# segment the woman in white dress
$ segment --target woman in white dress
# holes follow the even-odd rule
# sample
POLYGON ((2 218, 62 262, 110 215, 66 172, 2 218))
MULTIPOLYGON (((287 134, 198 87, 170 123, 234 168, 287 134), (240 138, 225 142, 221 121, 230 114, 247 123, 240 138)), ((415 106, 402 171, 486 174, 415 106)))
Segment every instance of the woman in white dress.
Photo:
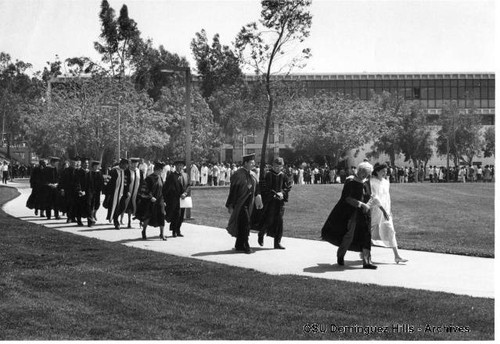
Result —
POLYGON ((387 165, 375 163, 372 178, 370 179, 370 183, 372 195, 371 218, 371 226, 372 244, 378 246, 389 247, 393 249, 395 261, 397 264, 409 261, 399 255, 395 233, 391 211, 391 202, 389 190, 390 184, 386 178, 387 172, 387 165))

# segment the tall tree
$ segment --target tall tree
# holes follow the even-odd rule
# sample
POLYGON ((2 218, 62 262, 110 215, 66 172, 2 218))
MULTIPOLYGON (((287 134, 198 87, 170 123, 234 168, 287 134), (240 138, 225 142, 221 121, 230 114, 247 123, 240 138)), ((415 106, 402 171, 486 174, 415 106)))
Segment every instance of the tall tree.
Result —
POLYGON ((416 170, 420 164, 425 166, 433 154, 432 148, 433 144, 431 128, 427 124, 425 114, 418 103, 410 103, 409 107, 405 107, 401 124, 397 133, 396 139, 401 150, 405 157, 405 161, 412 161, 416 170))
POLYGON ((288 129, 288 135, 292 141, 294 148, 302 154, 311 157, 318 155, 326 157, 332 162, 334 166, 352 150, 367 144, 374 135, 384 130, 382 123, 378 119, 377 114, 370 107, 370 103, 361 101, 346 95, 340 94, 321 93, 309 98, 298 99, 288 103, 289 111, 294 114, 285 123, 288 129))
POLYGON ((256 74, 263 76, 267 98, 267 107, 260 165, 261 172, 266 166, 266 153, 269 130, 272 119, 274 101, 273 88, 271 81, 271 74, 277 69, 290 71, 295 67, 300 66, 310 55, 310 49, 306 48, 301 50, 297 53, 297 48, 309 35, 312 22, 312 17, 308 10, 312 0, 284 0, 280 1, 270 0, 261 0, 261 11, 260 28, 255 22, 247 25, 241 29, 236 38, 235 45, 241 59, 253 67, 256 74), (280 60, 285 57, 289 57, 288 61, 280 60))
POLYGON ((385 91, 379 94, 373 93, 371 99, 374 105, 374 110, 380 122, 384 127, 384 132, 374 136, 375 139, 371 148, 373 150, 367 155, 370 157, 377 157, 382 153, 388 154, 391 165, 394 166, 396 158, 401 152, 400 142, 398 133, 401 133, 404 114, 408 109, 408 105, 405 101, 404 97, 399 95, 397 92, 392 94, 385 91))
POLYGON ((1 120, 0 124, 1 136, 0 146, 6 145, 6 155, 10 159, 10 147, 15 142, 23 141, 24 137, 23 125, 21 115, 29 105, 42 96, 42 89, 40 81, 29 76, 26 72, 31 68, 31 64, 18 60, 12 61, 11 56, 5 52, 0 52, 0 106, 1 120))
POLYGON ((438 154, 445 156, 449 153, 452 158, 456 167, 461 162, 471 165, 475 156, 481 154, 482 147, 481 136, 481 127, 480 116, 476 114, 476 110, 474 106, 474 100, 467 95, 465 107, 460 108, 456 101, 445 103, 442 108, 442 112, 440 117, 441 127, 438 132, 437 143, 437 150, 438 154))
MULTIPOLYGON (((49 154, 64 155, 70 150, 76 153, 99 159, 102 159, 106 147, 117 147, 118 139, 118 125, 121 133, 121 155, 126 151, 131 151, 137 146, 150 146, 163 147, 168 143, 169 137, 166 133, 172 119, 154 108, 154 104, 147 94, 136 91, 133 84, 111 78, 96 75, 91 78, 75 78, 54 84, 50 96, 51 101, 39 111, 27 113, 25 121, 28 130, 30 141, 40 148, 50 147, 49 154)), ((102 162, 109 165, 110 161, 102 162)))
POLYGON ((196 38, 192 40, 191 45, 192 52, 195 59, 199 78, 201 79, 200 87, 202 95, 207 100, 215 91, 224 87, 240 83, 242 78, 242 72, 239 63, 238 56, 227 46, 221 44, 219 34, 214 35, 211 45, 209 42, 205 30, 201 30, 201 32, 196 33, 196 38))
POLYGON ((127 71, 134 68, 133 57, 143 45, 143 41, 140 37, 140 32, 137 27, 137 23, 129 17, 127 5, 123 5, 120 11, 120 15, 116 19, 115 11, 110 6, 107 0, 102 0, 101 9, 99 16, 101 23, 101 27, 100 42, 94 42, 94 46, 98 53, 102 56, 101 61, 109 66, 109 71, 111 75, 120 77, 124 76, 127 71))

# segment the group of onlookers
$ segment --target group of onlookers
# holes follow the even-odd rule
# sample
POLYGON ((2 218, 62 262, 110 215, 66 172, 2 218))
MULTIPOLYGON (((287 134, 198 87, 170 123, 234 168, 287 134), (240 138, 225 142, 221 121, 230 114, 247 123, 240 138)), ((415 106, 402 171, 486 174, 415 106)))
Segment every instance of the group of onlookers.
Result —
POLYGON ((6 159, 0 166, 2 176, 2 180, 3 184, 7 184, 8 181, 13 181, 17 178, 26 178, 31 174, 32 166, 27 166, 18 162, 13 162, 9 163, 6 159))

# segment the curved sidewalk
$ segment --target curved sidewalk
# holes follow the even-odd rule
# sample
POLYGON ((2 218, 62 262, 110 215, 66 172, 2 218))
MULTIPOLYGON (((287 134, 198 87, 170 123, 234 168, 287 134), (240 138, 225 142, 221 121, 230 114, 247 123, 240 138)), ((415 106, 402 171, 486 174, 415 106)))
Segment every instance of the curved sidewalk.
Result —
MULTIPOLYGON (((158 239, 159 228, 148 228, 148 240, 142 240, 138 221, 133 221, 131 229, 116 230, 105 220, 105 210, 101 207, 97 214, 98 224, 91 228, 67 224, 65 220, 49 220, 35 216, 33 212, 25 207, 26 201, 31 191, 25 183, 10 183, 10 187, 17 187, 21 195, 3 206, 5 212, 20 219, 66 232, 123 244, 128 246, 251 269, 270 274, 290 274, 321 278, 443 292, 477 297, 494 298, 494 259, 406 250, 400 250, 402 256, 410 260, 405 264, 395 264, 391 249, 376 247, 372 248, 373 261, 379 266, 377 270, 363 270, 359 256, 356 252, 348 252, 345 258, 347 264, 342 268, 336 265, 336 248, 327 242, 284 237, 282 243, 286 250, 273 250, 272 238, 266 237, 264 247, 258 247, 256 233, 250 234, 250 244, 256 253, 250 254, 238 253, 233 250, 235 240, 224 229, 192 224, 186 221, 182 227, 183 238, 173 238, 169 236, 167 242, 158 239)), ((165 232, 170 235, 167 225, 165 232)))

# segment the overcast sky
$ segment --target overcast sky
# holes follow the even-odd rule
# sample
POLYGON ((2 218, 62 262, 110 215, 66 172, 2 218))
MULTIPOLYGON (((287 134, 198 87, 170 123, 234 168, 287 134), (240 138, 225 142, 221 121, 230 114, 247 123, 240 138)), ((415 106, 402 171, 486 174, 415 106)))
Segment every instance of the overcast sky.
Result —
MULTIPOLYGON (((314 0, 311 9, 313 17, 311 35, 306 44, 311 48, 313 56, 306 68, 297 72, 307 73, 418 72, 495 72, 495 11, 494 0, 443 1, 427 0, 314 0)), ((99 39, 100 25, 98 18, 101 0, 0 0, 0 50, 10 54, 12 58, 32 63, 34 71, 43 69, 47 61, 54 61, 56 53, 62 59, 77 56, 87 56, 97 60, 98 56, 93 47, 93 42, 99 39)), ((189 45, 196 32, 205 29, 209 38, 219 32, 223 44, 230 45, 241 27, 250 22, 258 20, 260 15, 260 1, 253 0, 107 0, 118 15, 123 3, 128 6, 129 16, 137 22, 143 38, 152 38, 155 46, 163 45, 169 51, 186 57, 195 68, 189 45)))

